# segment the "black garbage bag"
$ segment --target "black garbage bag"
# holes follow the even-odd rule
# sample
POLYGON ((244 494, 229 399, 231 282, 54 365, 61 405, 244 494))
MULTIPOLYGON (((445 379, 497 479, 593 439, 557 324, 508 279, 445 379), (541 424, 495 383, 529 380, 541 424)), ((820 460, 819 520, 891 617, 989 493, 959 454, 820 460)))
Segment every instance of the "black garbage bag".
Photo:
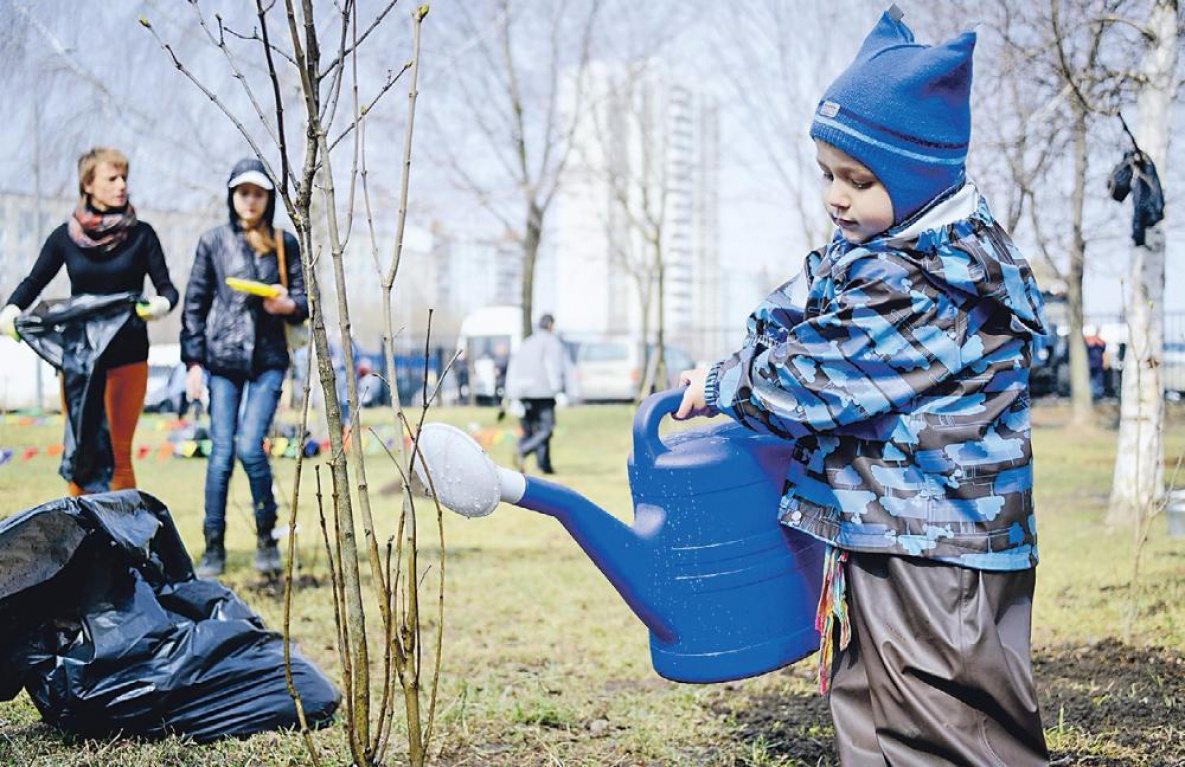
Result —
MULTIPOLYGON (((88 738, 122 734, 153 737, 176 733, 201 741, 298 726, 297 714, 283 675, 283 637, 269 629, 235 594, 213 580, 197 579, 166 507, 154 497, 135 489, 52 501, 0 521, 0 700, 9 700, 24 688, 47 723, 88 738)), ((332 683, 293 647, 291 661, 293 680, 311 727, 328 725, 340 699, 332 683)))
POLYGON ((132 291, 108 295, 83 295, 61 300, 42 301, 30 312, 17 318, 16 327, 22 339, 39 355, 62 373, 66 423, 59 475, 89 491, 108 490, 114 462, 104 408, 105 374, 95 375, 98 361, 118 332, 129 322, 141 322, 132 309, 141 295, 132 291))

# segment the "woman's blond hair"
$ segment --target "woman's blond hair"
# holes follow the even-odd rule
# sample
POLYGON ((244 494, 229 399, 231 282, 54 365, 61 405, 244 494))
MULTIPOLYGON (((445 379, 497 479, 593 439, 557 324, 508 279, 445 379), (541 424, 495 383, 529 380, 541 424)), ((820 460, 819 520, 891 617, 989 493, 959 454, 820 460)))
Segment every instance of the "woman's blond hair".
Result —
POLYGON ((245 239, 251 248, 258 254, 264 254, 272 252, 276 247, 276 240, 279 235, 273 228, 261 220, 257 221, 253 227, 248 227, 241 218, 239 224, 245 239))
POLYGON ((96 146, 81 155, 78 160, 79 195, 82 200, 89 201, 89 196, 84 188, 93 182, 97 166, 101 162, 108 162, 126 174, 129 169, 129 160, 120 150, 105 146, 96 146))

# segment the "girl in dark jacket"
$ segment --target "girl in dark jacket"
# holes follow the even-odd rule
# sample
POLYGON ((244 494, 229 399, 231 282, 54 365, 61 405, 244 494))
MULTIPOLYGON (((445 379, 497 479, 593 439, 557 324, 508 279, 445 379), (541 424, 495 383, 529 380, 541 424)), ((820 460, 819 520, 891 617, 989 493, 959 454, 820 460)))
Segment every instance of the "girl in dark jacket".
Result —
POLYGON ((15 337, 15 318, 29 306, 65 265, 69 277, 71 296, 142 292, 147 275, 158 293, 137 305, 136 315, 125 323, 97 362, 96 378, 104 383, 103 404, 111 442, 113 464, 103 475, 79 485, 68 475, 70 495, 78 496, 88 492, 134 488, 136 483, 131 453, 132 441, 147 389, 148 332, 144 321, 163 318, 177 303, 179 295, 171 281, 159 239, 151 226, 139 219, 128 200, 127 181, 129 166, 127 157, 116 148, 94 147, 78 158, 79 202, 71 217, 49 235, 29 275, 19 284, 0 314, 0 331, 15 337))
POLYGON ((225 566, 225 514, 229 483, 236 454, 247 475, 253 500, 257 537, 254 565, 261 572, 277 572, 281 557, 272 534, 276 519, 272 474, 263 442, 275 414, 289 360, 285 323, 298 324, 308 317, 298 241, 291 234, 280 232, 273 226, 276 198, 272 181, 259 159, 244 159, 234 166, 228 182, 229 223, 205 232, 199 241, 185 296, 181 336, 182 358, 188 367, 187 392, 192 399, 199 398, 208 372, 211 451, 207 464, 204 525, 205 551, 197 570, 199 577, 221 575, 225 566), (275 297, 262 297, 230 288, 226 278, 249 279, 272 286, 275 297), (282 234, 285 274, 281 277, 277 245, 282 234))

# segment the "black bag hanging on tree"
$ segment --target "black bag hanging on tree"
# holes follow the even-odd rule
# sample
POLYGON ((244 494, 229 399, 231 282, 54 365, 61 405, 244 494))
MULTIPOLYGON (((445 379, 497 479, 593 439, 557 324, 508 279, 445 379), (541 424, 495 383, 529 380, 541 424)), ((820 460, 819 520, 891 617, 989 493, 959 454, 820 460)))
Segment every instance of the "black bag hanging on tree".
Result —
POLYGON ((1139 148, 1121 115, 1119 115, 1125 131, 1132 140, 1133 148, 1126 151, 1121 161, 1112 172, 1108 180, 1108 188, 1112 198, 1121 202, 1132 194, 1134 207, 1132 227, 1132 239, 1137 246, 1145 246, 1145 231, 1164 219, 1164 195, 1156 168, 1150 157, 1139 148))

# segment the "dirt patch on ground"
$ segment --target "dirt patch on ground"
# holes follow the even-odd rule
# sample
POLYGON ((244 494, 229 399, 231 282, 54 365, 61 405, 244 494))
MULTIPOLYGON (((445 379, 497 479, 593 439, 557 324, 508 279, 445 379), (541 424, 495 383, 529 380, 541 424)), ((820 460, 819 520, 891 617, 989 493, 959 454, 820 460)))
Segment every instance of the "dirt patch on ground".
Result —
MULTIPOLYGON (((1185 765, 1185 657, 1180 651, 1153 647, 1135 647, 1110 639, 1089 646, 1038 650, 1034 657, 1034 670, 1053 764, 1116 767, 1123 765, 1185 765)), ((830 719, 824 698, 806 693, 740 697, 728 696, 712 700, 713 712, 730 720, 738 738, 752 744, 751 751, 768 762, 779 759, 795 764, 816 765, 837 765, 830 719)))

